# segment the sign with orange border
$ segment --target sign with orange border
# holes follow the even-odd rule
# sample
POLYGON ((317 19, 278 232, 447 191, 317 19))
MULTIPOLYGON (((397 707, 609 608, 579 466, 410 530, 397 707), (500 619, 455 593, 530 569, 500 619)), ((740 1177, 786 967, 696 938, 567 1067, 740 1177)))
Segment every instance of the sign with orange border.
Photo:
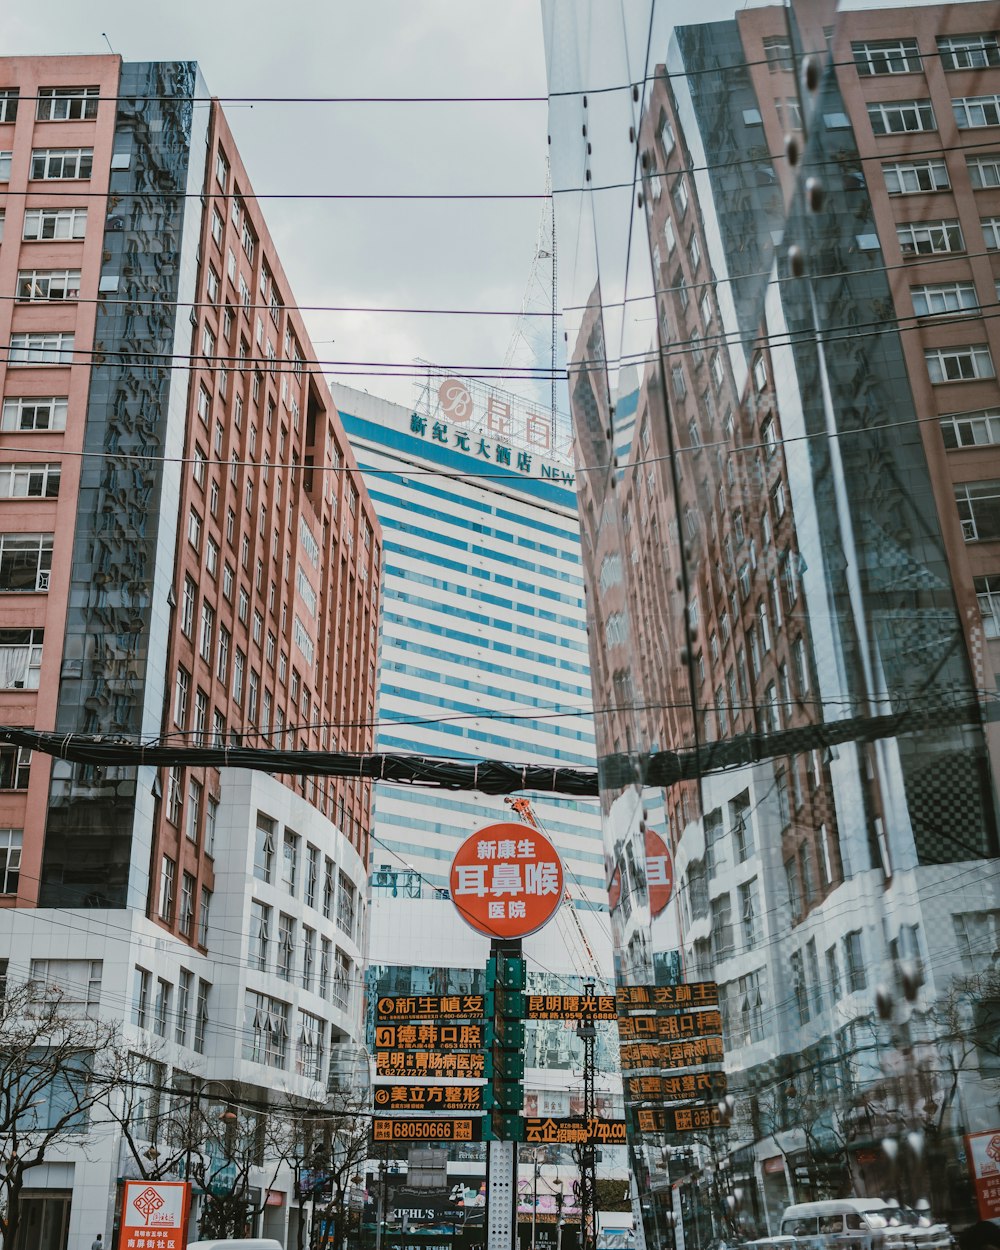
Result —
POLYGON ((455 854, 450 871, 450 895, 462 918, 478 932, 492 938, 520 938, 538 931, 553 917, 564 896, 564 874, 559 854, 546 836, 535 828, 522 823, 502 822, 485 827, 465 840, 455 854))
POLYGON ((965 1144, 970 1173, 974 1182, 979 1213, 982 1220, 994 1220, 1000 1217, 1000 1129, 965 1135, 965 1144))
POLYGON ((152 1181, 134 1180, 125 1182, 119 1244, 120 1250, 185 1250, 187 1243, 187 1228, 190 1199, 190 1183, 184 1182, 152 1181))

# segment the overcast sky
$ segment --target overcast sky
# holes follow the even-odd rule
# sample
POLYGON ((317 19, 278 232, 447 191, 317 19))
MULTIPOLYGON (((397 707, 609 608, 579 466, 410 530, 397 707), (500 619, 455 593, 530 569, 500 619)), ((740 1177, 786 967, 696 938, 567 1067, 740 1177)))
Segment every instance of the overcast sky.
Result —
MULTIPOLYGON (((43 6, 0 4, 0 49, 5 55, 107 53, 107 42, 126 60, 197 59, 211 93, 220 97, 303 96, 546 95, 539 0, 337 0, 275 3, 178 0, 158 6, 122 0, 51 0, 43 6)), ((521 193, 540 197, 545 191, 546 109, 544 103, 389 104, 272 104, 224 105, 256 193, 521 193)), ((298 304, 519 310, 531 273, 543 201, 334 201, 277 199, 262 206, 298 304)), ((403 316, 306 312, 319 360, 411 362, 416 356, 465 367, 502 364, 515 331, 516 318, 403 316)), ((409 405, 416 395, 411 381, 341 378, 409 405)), ((548 324, 537 321, 543 343, 548 341, 548 324)))

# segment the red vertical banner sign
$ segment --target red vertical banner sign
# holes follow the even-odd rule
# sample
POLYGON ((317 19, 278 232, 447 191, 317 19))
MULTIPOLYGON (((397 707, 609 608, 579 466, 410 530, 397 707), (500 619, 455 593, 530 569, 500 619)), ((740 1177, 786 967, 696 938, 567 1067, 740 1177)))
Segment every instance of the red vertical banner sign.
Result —
POLYGON ((984 1220, 1000 1219, 1000 1130, 965 1135, 965 1143, 970 1173, 973 1178, 980 1216, 984 1220))
POLYGON ((125 1181, 119 1246, 120 1250, 185 1250, 187 1243, 187 1227, 191 1185, 185 1182, 146 1181, 125 1181))

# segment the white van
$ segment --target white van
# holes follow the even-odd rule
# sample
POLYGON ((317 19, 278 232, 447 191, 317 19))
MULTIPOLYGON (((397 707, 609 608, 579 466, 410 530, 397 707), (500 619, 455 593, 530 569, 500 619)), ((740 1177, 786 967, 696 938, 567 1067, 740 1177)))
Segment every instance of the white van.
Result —
POLYGON ((906 1241, 900 1230, 894 1213, 884 1200, 876 1198, 845 1198, 795 1204, 787 1208, 782 1218, 780 1230, 782 1235, 793 1236, 804 1250, 906 1250, 906 1241))
POLYGON ((189 1243, 187 1250, 283 1250, 281 1243, 274 1239, 266 1238, 244 1238, 242 1239, 226 1239, 208 1240, 189 1243))

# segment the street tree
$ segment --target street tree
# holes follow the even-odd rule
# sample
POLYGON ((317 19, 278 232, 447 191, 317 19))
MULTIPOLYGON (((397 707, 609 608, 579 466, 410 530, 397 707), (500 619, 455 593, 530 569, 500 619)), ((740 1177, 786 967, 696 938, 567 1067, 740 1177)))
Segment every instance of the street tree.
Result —
POLYGON ((183 1148, 183 1172, 204 1195, 199 1222, 201 1239, 244 1237, 261 1211, 282 1167, 293 1166, 298 1135, 298 1113, 290 1099, 235 1082, 194 1085, 184 1100, 178 1099, 172 1116, 173 1140, 183 1148), (263 1173, 260 1185, 252 1186, 253 1173, 263 1173), (260 1193, 256 1201, 252 1195, 255 1189, 260 1193))
MULTIPOLYGON (((313 1211, 308 1250, 320 1250, 321 1246, 331 1245, 335 1250, 343 1245, 348 1230, 352 1192, 362 1183, 369 1151, 371 1120, 370 1091, 365 1083, 354 1086, 332 1086, 321 1106, 310 1110, 301 1117, 297 1175, 300 1198, 311 1200, 313 1211)), ((298 1250, 303 1250, 303 1225, 300 1220, 298 1250)))
POLYGON ((0 1247, 12 1250, 22 1215, 21 1197, 29 1171, 60 1155, 85 1156, 88 1135, 105 1117, 108 1091, 114 1084, 121 1056, 120 1026, 90 1016, 87 1008, 64 987, 37 980, 7 981, 0 999, 0 1247))

